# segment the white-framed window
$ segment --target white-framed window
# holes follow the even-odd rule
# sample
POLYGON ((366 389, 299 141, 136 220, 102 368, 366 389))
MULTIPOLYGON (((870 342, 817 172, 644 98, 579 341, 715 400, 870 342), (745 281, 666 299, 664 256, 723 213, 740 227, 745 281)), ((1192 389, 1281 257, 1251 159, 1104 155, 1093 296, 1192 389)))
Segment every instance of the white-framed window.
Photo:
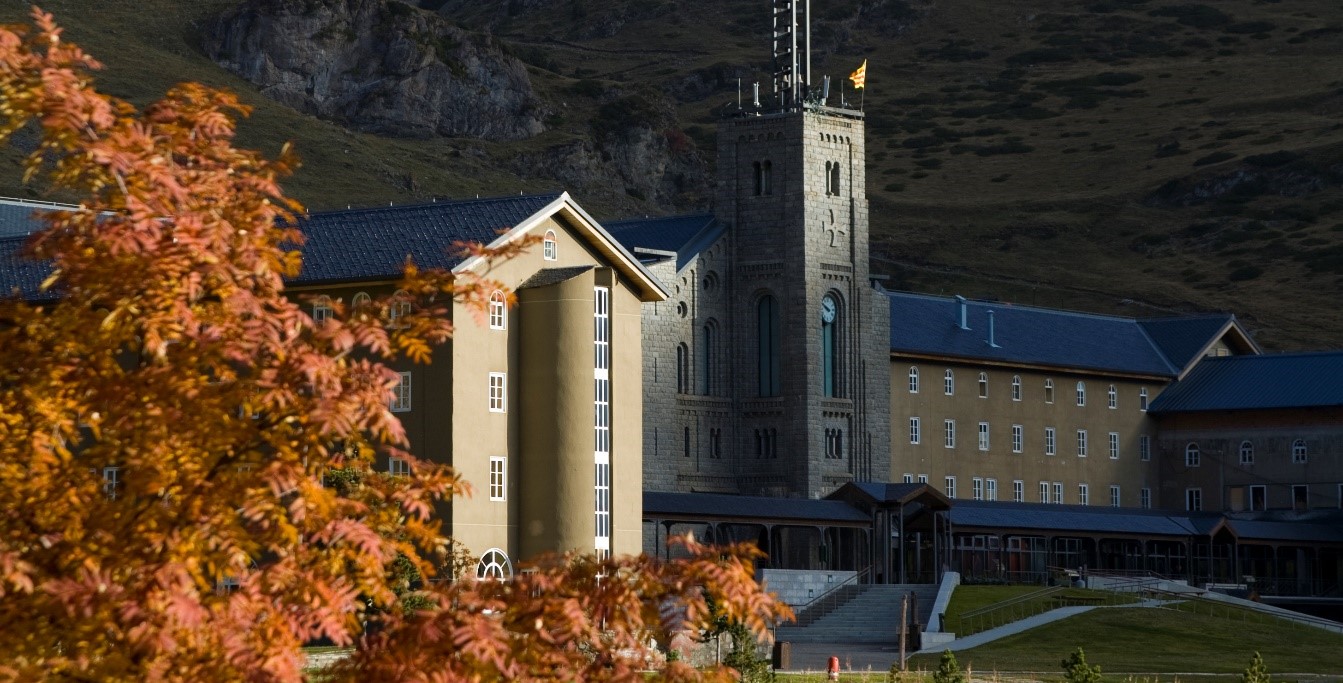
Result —
POLYGON ((1110 503, 1111 507, 1121 507, 1121 495, 1120 486, 1111 484, 1109 488, 1110 492, 1110 503))
POLYGON ((914 483, 914 475, 911 473, 904 473, 902 476, 902 482, 907 484, 914 483))
POLYGON ((1148 410, 1149 395, 1147 387, 1141 387, 1139 394, 1139 405, 1140 411, 1145 412, 1148 410))
POLYGON ((503 292, 497 290, 491 293, 489 301, 489 325, 491 329, 500 330, 506 329, 507 320, 506 303, 506 298, 503 292))
POLYGON ((410 467, 408 461, 403 459, 393 457, 389 457, 388 462, 388 473, 393 476, 405 477, 410 475, 410 467))
POLYGON ((1292 445, 1292 462, 1296 464, 1303 464, 1307 462, 1308 458, 1308 451, 1306 443, 1303 439, 1295 439, 1292 445))
POLYGON ((956 476, 946 476, 944 479, 944 489, 947 497, 952 499, 956 498, 956 476))
POLYGON ((921 444, 921 419, 918 417, 911 417, 909 420, 909 439, 911 444, 921 444))
MULTIPOLYGON (((1249 486, 1249 509, 1252 511, 1262 511, 1267 509, 1266 500, 1266 485, 1253 485, 1249 486)), ((1339 486, 1343 487, 1343 483, 1339 486)))
POLYGON ((917 482, 921 484, 928 484, 929 479, 927 474, 922 473, 917 476, 917 482))
POLYGON ((496 548, 492 548, 483 554, 476 567, 476 578, 480 580, 491 580, 502 581, 510 578, 514 575, 511 562, 503 550, 496 548))
POLYGON ((985 480, 986 491, 985 489, 985 499, 989 501, 997 501, 997 483, 995 478, 989 478, 985 480))
POLYGON ((609 558, 611 554, 612 523, 611 480, 611 414, 610 409, 611 393, 609 372, 611 362, 610 289, 606 287, 594 287, 594 381, 595 386, 594 405, 594 523, 595 533, 594 546, 599 559, 609 558))
POLYGON ((365 292, 361 291, 353 296, 351 303, 351 313, 367 309, 371 304, 371 296, 365 292))
POLYGON ((1012 435, 1012 453, 1022 453, 1024 449, 1024 425, 1012 425, 1011 433, 1012 435))
POLYGON ((489 499, 492 501, 506 501, 507 465, 507 461, 505 456, 491 456, 489 463, 490 467, 489 490, 489 499))
POLYGON ((1045 402, 1048 404, 1054 404, 1054 383, 1052 378, 1047 378, 1044 385, 1045 395, 1045 402))
POLYGON ((988 376, 986 372, 980 372, 978 378, 979 398, 988 398, 988 376))
POLYGON ((1019 375, 1013 375, 1011 382, 1011 396, 1013 401, 1022 401, 1022 382, 1019 375))
POLYGON ((1085 483, 1080 483, 1078 486, 1078 501, 1080 505, 1089 505, 1089 486, 1085 483))
POLYGON ((314 299, 312 306, 312 319, 314 324, 320 324, 333 317, 333 310, 331 300, 328 296, 323 295, 314 299))
POLYGON ((1117 409, 1117 390, 1114 384, 1108 385, 1107 394, 1107 404, 1109 409, 1117 409))
POLYGON ((1151 489, 1145 487, 1140 489, 1140 508, 1149 509, 1152 507, 1151 489))
POLYGON ((989 422, 980 422, 978 426, 978 449, 981 451, 988 451, 990 448, 990 439, 989 422))
POLYGON ((954 395, 954 373, 951 369, 947 369, 944 374, 944 395, 954 395))
POLYGON ((1024 480, 1015 480, 1012 482, 1013 494, 1013 502, 1024 502, 1024 480))
POLYGON ((398 372, 399 380, 392 390, 392 394, 389 404, 389 409, 393 412, 405 412, 411 410, 412 402, 412 384, 411 371, 398 372))
POLYGON ((1047 481, 1039 481, 1039 503, 1050 503, 1050 483, 1047 481))
POLYGON ((1053 482, 1052 489, 1053 487, 1053 504, 1061 504, 1064 502, 1063 497, 1063 482, 1053 482))
POLYGON ((1045 427, 1045 455, 1050 456, 1056 455, 1056 431, 1054 427, 1045 427))
POLYGON ((551 261, 557 260, 557 239, 556 234, 553 230, 549 230, 544 234, 543 245, 543 256, 544 260, 551 261))
POLYGON ((1253 445, 1248 439, 1241 442, 1239 449, 1239 463, 1244 466, 1253 465, 1254 463, 1254 450, 1253 445))
POLYGON ((123 486, 123 480, 120 467, 112 466, 102 468, 103 489, 104 495, 110 500, 116 500, 121 493, 123 486))
POLYGON ((974 477, 972 480, 972 500, 984 500, 984 480, 979 477, 974 477))
POLYGON ((1140 460, 1145 461, 1150 461, 1151 457, 1151 443, 1150 436, 1145 434, 1139 436, 1139 452, 1140 460))
POLYGON ((1084 381, 1078 381, 1076 385, 1076 406, 1083 407, 1086 403, 1086 389, 1084 381))
POLYGON ((918 366, 910 366, 908 373, 908 393, 915 394, 919 393, 920 376, 918 366))
POLYGON ((1108 446, 1110 460, 1119 459, 1120 453, 1119 434, 1116 432, 1110 432, 1108 435, 1108 446))
POLYGON ((1190 467, 1198 467, 1201 463, 1201 454, 1198 444, 1191 442, 1187 444, 1185 451, 1185 466, 1190 467))
POLYGON ((955 421, 949 419, 944 421, 944 448, 955 448, 956 436, 956 430, 955 421))
POLYGON ((397 290, 389 302, 388 319, 389 326, 395 328, 403 325, 401 319, 411 314, 412 310, 412 303, 408 294, 403 290, 397 290))
POLYGON ((1077 457, 1082 458, 1087 457, 1087 430, 1077 430, 1077 457))
POLYGON ((488 404, 490 412, 499 412, 501 413, 506 411, 506 373, 496 372, 489 373, 488 386, 488 404))
POLYGON ((1186 511, 1202 511, 1202 493, 1201 488, 1195 487, 1191 487, 1186 489, 1185 495, 1186 499, 1186 511))

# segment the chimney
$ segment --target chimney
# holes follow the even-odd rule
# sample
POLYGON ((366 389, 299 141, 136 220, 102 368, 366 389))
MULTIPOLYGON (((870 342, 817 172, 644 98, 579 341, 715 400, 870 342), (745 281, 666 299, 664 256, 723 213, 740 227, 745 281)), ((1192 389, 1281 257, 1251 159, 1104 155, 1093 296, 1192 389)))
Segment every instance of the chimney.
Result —
POLYGON ((988 320, 988 332, 987 343, 992 348, 1002 348, 995 342, 995 332, 994 311, 990 309, 986 312, 988 320))
POLYGON ((958 328, 964 330, 969 330, 968 321, 967 301, 962 295, 956 295, 955 297, 958 309, 958 328))

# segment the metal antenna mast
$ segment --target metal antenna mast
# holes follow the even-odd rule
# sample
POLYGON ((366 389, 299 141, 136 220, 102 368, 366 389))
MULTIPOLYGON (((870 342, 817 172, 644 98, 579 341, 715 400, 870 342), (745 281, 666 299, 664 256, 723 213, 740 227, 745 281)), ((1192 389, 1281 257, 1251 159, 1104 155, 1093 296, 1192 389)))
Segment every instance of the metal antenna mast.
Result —
POLYGON ((811 74, 810 15, 810 0, 772 0, 774 80, 775 91, 780 94, 782 106, 786 109, 799 106, 808 94, 811 74))

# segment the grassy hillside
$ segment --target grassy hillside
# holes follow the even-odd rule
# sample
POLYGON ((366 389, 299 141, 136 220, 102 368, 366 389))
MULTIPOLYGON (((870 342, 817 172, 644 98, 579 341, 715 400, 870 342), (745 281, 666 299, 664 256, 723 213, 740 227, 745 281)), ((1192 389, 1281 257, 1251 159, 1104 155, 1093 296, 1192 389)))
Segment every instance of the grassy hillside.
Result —
MULTIPOLYGON (((1086 3, 1069 0, 816 0, 814 73, 841 77, 868 58, 868 185, 874 233, 874 271, 889 273, 896 287, 1137 315, 1167 311, 1230 310, 1239 314, 1268 348, 1343 347, 1343 319, 1335 311, 1343 274, 1343 5, 1312 0, 1096 0, 1086 3)), ((194 79, 239 90, 260 107, 242 134, 243 143, 271 150, 293 138, 307 165, 286 187, 314 208, 551 189, 554 180, 519 178, 504 170, 519 153, 536 152, 591 134, 611 98, 675 96, 682 131, 712 165, 713 128, 722 111, 735 105, 736 78, 768 80, 768 8, 764 0, 517 0, 493 3, 434 0, 454 22, 500 36, 528 66, 535 86, 556 112, 545 135, 521 143, 493 144, 464 139, 392 140, 352 132, 265 102, 248 85, 214 67, 197 49, 199 23, 232 0, 107 0, 93 13, 77 0, 53 0, 43 5, 110 67, 101 82, 112 91, 140 102, 177 80, 194 79)), ((693 207, 650 206, 618 188, 568 188, 598 216, 672 212, 693 207)), ((19 18, 24 10, 16 2, 0 8, 1 19, 19 18)), ((26 192, 6 177, 0 193, 26 192)))

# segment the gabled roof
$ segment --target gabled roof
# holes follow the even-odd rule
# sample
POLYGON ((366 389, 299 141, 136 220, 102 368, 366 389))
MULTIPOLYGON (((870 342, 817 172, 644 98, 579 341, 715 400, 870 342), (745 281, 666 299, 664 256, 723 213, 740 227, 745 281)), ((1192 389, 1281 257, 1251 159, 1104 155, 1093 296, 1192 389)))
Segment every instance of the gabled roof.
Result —
POLYGON ((1181 371, 1188 369, 1193 361, 1204 355, 1211 344, 1227 335, 1238 351, 1249 353, 1259 353, 1258 347, 1240 327, 1234 316, 1229 313, 1201 316, 1143 319, 1138 322, 1172 366, 1181 371))
POLYGON ((1343 406, 1343 351, 1235 356, 1204 359, 1181 380, 1166 388, 1150 405, 1149 411, 1156 414, 1223 410, 1248 410, 1333 407, 1343 406))
POLYGON ((723 226, 710 214, 692 214, 677 216, 628 219, 603 223, 607 230, 630 251, 646 250, 677 253, 677 270, 686 265, 692 257, 711 244, 723 233, 723 226))
POLYGON ((871 524, 870 516, 841 501, 730 495, 722 494, 643 491, 643 513, 645 517, 691 520, 708 519, 771 520, 791 520, 815 522, 837 522, 855 524, 871 524))
POLYGON ((949 512, 952 524, 957 527, 977 527, 982 528, 1067 531, 1143 535, 1186 536, 1199 533, 1189 516, 1154 510, 1094 506, 962 500, 955 500, 949 512))
POLYGON ((850 482, 842 486, 826 498, 829 499, 843 499, 855 496, 866 501, 870 504, 906 504, 921 500, 934 503, 933 508, 946 509, 951 502, 937 489, 925 483, 850 482))

